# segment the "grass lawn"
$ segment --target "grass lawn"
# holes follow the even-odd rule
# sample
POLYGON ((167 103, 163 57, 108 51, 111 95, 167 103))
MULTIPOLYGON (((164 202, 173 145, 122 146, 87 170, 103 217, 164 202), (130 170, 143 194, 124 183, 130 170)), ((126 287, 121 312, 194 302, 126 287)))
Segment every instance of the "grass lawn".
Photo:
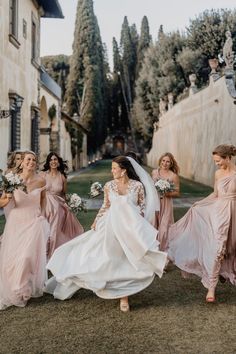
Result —
MULTIPOLYGON (((64 301, 54 300, 52 296, 46 294, 40 299, 31 299, 25 308, 18 308, 12 307, 0 313, 0 354, 121 354, 125 353, 136 354, 231 354, 236 353, 236 343, 235 339, 236 327, 236 288, 229 284, 220 284, 217 288, 217 304, 206 304, 204 300, 206 291, 197 277, 182 280, 180 271, 171 264, 162 279, 156 278, 150 286, 140 293, 130 297, 131 312, 126 314, 119 312, 119 300, 104 300, 96 297, 92 292, 81 289, 69 300, 64 301)), ((110 162, 104 161, 85 171, 69 183, 69 191, 78 193, 87 197, 90 181, 99 181, 103 183, 110 179, 110 162)), ((207 187, 181 179, 181 188, 185 196, 203 196, 212 191, 207 187)), ((97 212, 92 210, 87 213, 81 213, 79 218, 82 223, 88 230, 97 212)), ((175 208, 175 215, 176 220, 186 212, 188 208, 175 208)), ((4 225, 3 217, 0 217, 0 228, 4 225)))

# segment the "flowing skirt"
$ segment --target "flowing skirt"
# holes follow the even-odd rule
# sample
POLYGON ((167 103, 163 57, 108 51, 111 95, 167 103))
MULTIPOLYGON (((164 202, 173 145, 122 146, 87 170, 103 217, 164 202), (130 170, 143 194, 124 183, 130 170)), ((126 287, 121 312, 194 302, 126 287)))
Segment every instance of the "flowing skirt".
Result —
POLYGON ((75 216, 69 209, 65 202, 63 198, 53 194, 47 193, 46 214, 47 219, 50 225, 50 233, 48 249, 48 260, 57 248, 77 236, 83 233, 84 229, 75 216))
POLYGON ((140 215, 138 209, 132 203, 128 203, 126 199, 121 197, 114 202, 104 216, 98 219, 96 230, 89 231, 58 248, 54 253, 47 266, 54 276, 47 282, 46 291, 53 294, 57 298, 63 300, 70 297, 80 288, 90 289, 100 297, 108 299, 118 298, 134 294, 146 288, 153 280, 156 273, 161 278, 166 261, 167 254, 159 251, 159 243, 156 239, 157 234, 157 230, 140 215))
POLYGON ((169 241, 168 256, 181 270, 190 273, 195 274, 202 278, 202 283, 208 289, 213 288, 217 285, 219 274, 236 286, 236 199, 235 195, 228 195, 220 197, 209 197, 193 205, 184 217, 170 227, 168 237, 169 241))
POLYGON ((0 309, 4 309, 9 306, 13 305, 23 307, 31 297, 38 297, 43 295, 43 290, 45 282, 47 278, 46 265, 46 249, 49 232, 49 226, 45 218, 41 216, 35 218, 31 220, 27 220, 27 218, 22 215, 21 221, 14 218, 15 208, 10 213, 1 241, 0 252, 0 309))

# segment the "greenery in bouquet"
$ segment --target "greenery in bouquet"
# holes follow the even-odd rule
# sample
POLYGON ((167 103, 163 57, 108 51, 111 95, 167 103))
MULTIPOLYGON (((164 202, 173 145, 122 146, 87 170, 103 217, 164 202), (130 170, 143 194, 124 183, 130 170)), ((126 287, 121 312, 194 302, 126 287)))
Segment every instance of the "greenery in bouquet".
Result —
POLYGON ((96 197, 103 193, 103 187, 101 183, 99 182, 95 182, 91 184, 89 196, 92 198, 96 197))
POLYGON ((168 180, 163 179, 159 179, 155 182, 155 186, 158 192, 161 196, 163 196, 167 193, 169 192, 173 192, 175 190, 175 186, 174 183, 168 180))
POLYGON ((66 200, 67 204, 70 209, 74 214, 79 214, 77 213, 84 211, 82 212, 87 212, 86 203, 86 201, 82 200, 82 199, 78 194, 74 193, 72 194, 66 194, 66 200))
POLYGON ((0 176, 0 189, 6 193, 12 193, 15 191, 13 190, 19 189, 24 190, 22 191, 27 192, 27 190, 25 184, 24 184, 22 179, 19 176, 19 175, 12 173, 14 172, 10 172, 4 175, 2 173, 0 176))

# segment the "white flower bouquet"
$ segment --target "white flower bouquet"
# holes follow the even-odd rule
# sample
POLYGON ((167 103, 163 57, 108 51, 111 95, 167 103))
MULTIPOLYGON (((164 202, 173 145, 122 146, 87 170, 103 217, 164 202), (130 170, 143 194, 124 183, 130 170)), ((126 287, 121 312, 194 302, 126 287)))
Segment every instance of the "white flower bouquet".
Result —
POLYGON ((87 211, 86 206, 86 202, 81 199, 78 194, 74 193, 72 194, 66 194, 66 200, 67 204, 72 212, 75 214, 77 214, 82 211, 86 212, 87 211))
POLYGON ((161 196, 163 196, 168 192, 173 192, 175 189, 174 183, 168 180, 163 179, 159 179, 155 182, 155 186, 158 192, 161 196))
POLYGON ((103 192, 103 187, 101 183, 99 182, 95 182, 91 184, 89 196, 92 198, 93 198, 99 195, 103 192))
POLYGON ((12 193, 15 191, 13 190, 19 189, 23 190, 25 193, 27 190, 25 184, 24 184, 22 179, 16 174, 12 173, 14 172, 10 172, 5 175, 1 175, 0 184, 0 189, 6 193, 12 193))

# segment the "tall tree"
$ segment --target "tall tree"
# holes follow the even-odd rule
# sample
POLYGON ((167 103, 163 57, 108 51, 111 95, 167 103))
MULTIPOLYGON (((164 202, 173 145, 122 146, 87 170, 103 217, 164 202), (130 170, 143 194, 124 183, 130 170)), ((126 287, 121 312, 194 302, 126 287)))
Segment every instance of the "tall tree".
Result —
POLYGON ((142 20, 141 27, 140 38, 139 38, 137 54, 137 65, 136 72, 137 76, 140 71, 144 57, 145 52, 149 46, 151 42, 151 37, 150 33, 148 20, 146 16, 144 16, 142 20))
POLYGON ((94 13, 93 4, 93 0, 79 0, 77 8, 72 57, 71 56, 70 70, 66 95, 67 109, 70 115, 77 113, 80 117, 80 124, 88 130, 88 145, 91 150, 95 150, 104 140, 106 132, 106 115, 107 115, 105 94, 106 95, 105 83, 106 79, 104 61, 104 52, 99 29, 96 17, 94 13))

